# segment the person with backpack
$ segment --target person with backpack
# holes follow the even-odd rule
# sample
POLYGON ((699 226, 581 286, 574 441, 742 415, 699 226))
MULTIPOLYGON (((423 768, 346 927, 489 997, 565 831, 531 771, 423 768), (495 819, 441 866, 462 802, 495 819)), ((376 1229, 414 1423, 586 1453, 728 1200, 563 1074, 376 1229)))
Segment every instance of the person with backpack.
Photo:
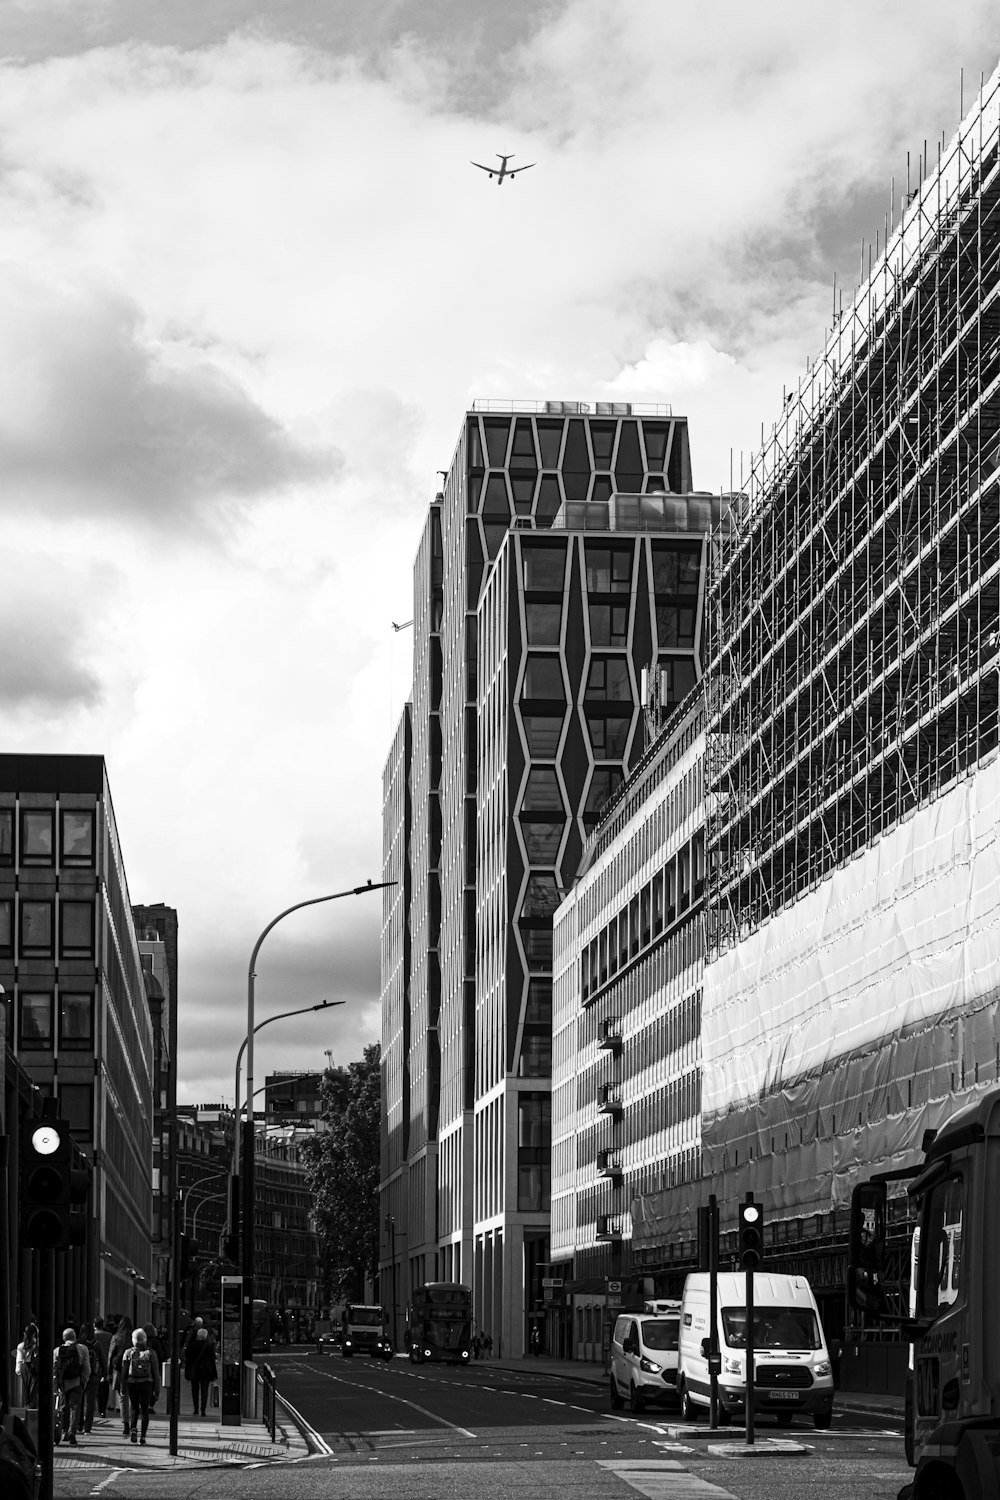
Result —
POLYGON ((214 1345, 211 1339, 207 1328, 202 1327, 197 1333, 194 1342, 190 1347, 185 1362, 185 1376, 191 1384, 194 1415, 206 1416, 209 1391, 212 1383, 219 1378, 214 1345))
POLYGON ((122 1376, 127 1388, 131 1417, 130 1442, 145 1445, 151 1406, 158 1396, 160 1388, 160 1365, 156 1353, 149 1348, 147 1336, 143 1328, 136 1328, 132 1335, 132 1347, 125 1352, 122 1363, 122 1376))
POLYGON ((90 1378, 90 1358, 86 1346, 77 1341, 75 1329, 68 1325, 63 1331, 63 1342, 53 1351, 53 1385, 60 1403, 61 1424, 55 1424, 54 1441, 57 1445, 64 1437, 71 1446, 77 1446, 77 1431, 80 1424, 82 1398, 90 1378))
POLYGON ((103 1352, 96 1340, 94 1324, 87 1323, 80 1329, 80 1341, 87 1349, 90 1359, 90 1376, 84 1392, 81 1428, 86 1435, 92 1431, 101 1383, 106 1381, 107 1367, 103 1352))
POLYGON ((24 1335, 16 1350, 15 1366, 16 1374, 20 1377, 23 1405, 27 1408, 37 1406, 37 1400, 39 1369, 39 1331, 36 1323, 32 1322, 24 1328, 24 1335))

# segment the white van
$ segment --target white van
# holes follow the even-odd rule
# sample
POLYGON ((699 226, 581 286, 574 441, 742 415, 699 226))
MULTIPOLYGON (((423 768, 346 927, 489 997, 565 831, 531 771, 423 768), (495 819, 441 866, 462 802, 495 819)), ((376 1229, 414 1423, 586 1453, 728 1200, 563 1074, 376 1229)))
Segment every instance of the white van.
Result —
MULTIPOLYGON (((755 1272, 754 1279, 755 1415, 774 1414, 780 1425, 789 1425, 796 1412, 812 1415, 816 1428, 825 1429, 831 1425, 834 1393, 831 1362, 813 1292, 805 1277, 755 1272)), ((700 1272, 687 1275, 680 1310, 678 1388, 684 1420, 692 1420, 709 1406, 710 1390, 707 1356, 709 1332, 709 1275, 700 1272)), ((725 1422, 745 1412, 746 1277, 744 1272, 720 1272, 718 1276, 718 1334, 722 1368, 718 1381, 720 1419, 725 1422)))
POLYGON ((611 1347, 610 1402, 613 1411, 621 1410, 627 1398, 633 1413, 638 1413, 651 1401, 677 1400, 677 1381, 680 1303, 675 1302, 656 1302, 656 1311, 625 1313, 618 1316, 613 1332, 611 1347))

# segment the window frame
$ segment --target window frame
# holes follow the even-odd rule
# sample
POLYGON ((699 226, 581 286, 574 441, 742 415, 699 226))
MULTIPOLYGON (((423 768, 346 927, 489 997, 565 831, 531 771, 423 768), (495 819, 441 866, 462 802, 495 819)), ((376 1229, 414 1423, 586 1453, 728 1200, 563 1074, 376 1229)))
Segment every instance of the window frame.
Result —
POLYGON ((17 1002, 17 1023, 18 1051, 53 1051, 54 1043, 54 996, 51 990, 27 990, 19 990, 17 1002), (47 1000, 48 1023, 47 1039, 26 1038, 24 1022, 25 1003, 29 1000, 47 1000))
POLYGON ((19 902, 18 925, 18 958, 36 957, 41 958, 54 956, 55 933, 54 900, 50 898, 21 897, 19 902), (30 908, 39 908, 48 909, 48 942, 46 946, 28 943, 25 934, 25 919, 30 908))
POLYGON ((55 807, 51 808, 20 808, 20 826, 19 863, 22 868, 51 868, 55 867, 56 848, 55 807), (49 855, 31 853, 28 848, 28 824, 36 820, 47 820, 49 832, 49 855))
POLYGON ((70 868, 94 868, 96 861, 96 817, 94 808, 86 809, 60 808, 59 827, 59 846, 60 864, 70 868), (89 827, 89 855, 66 854, 67 841, 66 832, 67 819, 78 819, 87 820, 89 827))

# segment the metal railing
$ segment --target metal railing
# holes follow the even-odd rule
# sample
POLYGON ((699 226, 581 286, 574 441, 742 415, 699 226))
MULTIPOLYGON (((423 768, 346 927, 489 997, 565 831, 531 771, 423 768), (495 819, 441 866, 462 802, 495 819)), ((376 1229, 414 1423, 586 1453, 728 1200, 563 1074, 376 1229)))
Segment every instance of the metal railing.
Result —
POLYGON ((272 1443, 276 1441, 276 1416, 277 1394, 275 1376, 272 1368, 266 1363, 257 1365, 257 1379, 262 1391, 262 1419, 268 1430, 272 1443))
POLYGON ((478 413, 511 415, 522 414, 547 415, 596 415, 600 417, 629 416, 668 417, 672 415, 672 403, 660 403, 617 401, 605 401, 587 402, 575 400, 560 400, 477 398, 472 401, 471 411, 478 413))

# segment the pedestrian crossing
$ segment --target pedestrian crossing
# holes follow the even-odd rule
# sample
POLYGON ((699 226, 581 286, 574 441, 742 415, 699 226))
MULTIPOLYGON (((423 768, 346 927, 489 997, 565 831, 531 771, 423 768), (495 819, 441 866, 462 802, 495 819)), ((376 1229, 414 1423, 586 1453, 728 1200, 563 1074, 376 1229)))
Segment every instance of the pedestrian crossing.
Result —
POLYGON ((737 1500, 733 1493, 688 1472, 681 1463, 675 1460, 617 1460, 596 1460, 597 1467, 613 1473, 649 1500, 737 1500))
MULTIPOLYGON (((614 1474, 647 1500, 739 1500, 727 1489, 693 1474, 678 1460, 665 1458, 659 1460, 614 1458, 594 1461, 596 1466, 614 1474)), ((883 1476, 867 1476, 900 1479, 896 1470, 883 1476)), ((885 1436, 893 1434, 878 1433, 872 1435, 885 1436)))

